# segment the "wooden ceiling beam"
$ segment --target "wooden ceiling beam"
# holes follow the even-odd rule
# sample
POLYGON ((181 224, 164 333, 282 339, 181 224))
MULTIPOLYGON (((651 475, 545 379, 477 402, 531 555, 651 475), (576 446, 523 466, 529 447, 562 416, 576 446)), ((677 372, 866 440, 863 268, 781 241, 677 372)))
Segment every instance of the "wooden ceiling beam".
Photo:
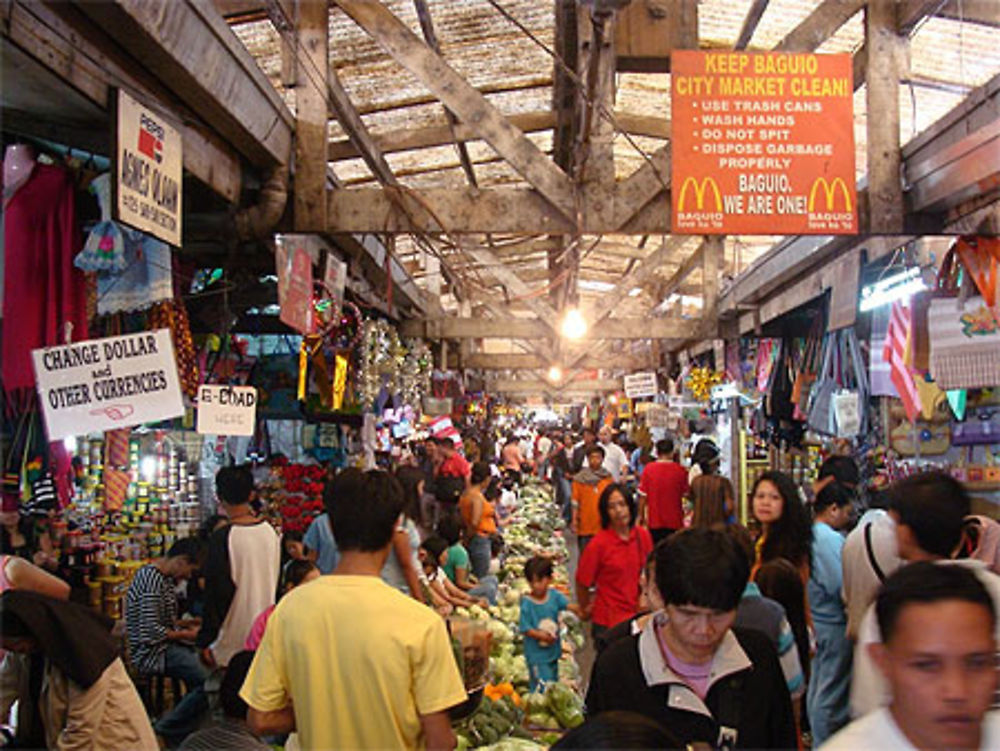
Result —
POLYGON ((544 297, 540 296, 533 290, 499 258, 490 249, 480 246, 472 246, 462 249, 465 254, 477 262, 485 272, 491 275, 504 286, 509 294, 519 299, 532 310, 539 320, 549 325, 553 334, 558 333, 559 323, 558 314, 546 301, 544 297))
POLYGON ((793 29, 773 48, 776 52, 811 52, 817 49, 854 15, 866 5, 867 0, 824 0, 797 26, 793 29))
POLYGON ((363 2, 359 0, 336 0, 337 4, 405 68, 426 86, 464 122, 475 125, 479 136, 490 144, 498 154, 504 157, 518 173, 568 219, 575 220, 576 213, 575 191, 566 174, 541 152, 520 130, 515 127, 478 91, 423 42, 381 3, 363 2))
MULTIPOLYGON (((461 169, 463 165, 458 161, 452 161, 430 166, 421 166, 394 170, 395 177, 399 178, 446 172, 461 169)), ((354 188, 358 186, 365 186, 380 179, 374 175, 365 175, 363 176, 344 180, 343 185, 348 188, 354 188)), ((473 160, 471 165, 480 166, 502 163, 506 161, 501 157, 494 155, 489 157, 473 160)))
POLYGON ((927 17, 935 13, 942 5, 942 0, 900 0, 897 9, 897 30, 900 35, 909 36, 920 23, 927 17))
POLYGON ((936 16, 948 19, 1000 28, 1000 4, 993 0, 950 0, 937 11, 936 16))
MULTIPOLYGON (((415 129, 402 129, 381 133, 373 133, 372 138, 384 153, 395 153, 447 145, 452 142, 452 135, 448 125, 444 124, 415 129)), ((670 121, 664 118, 616 111, 614 115, 616 125, 628 134, 667 140, 670 136, 670 121)), ((526 134, 553 129, 557 123, 557 114, 548 110, 547 111, 513 114, 507 117, 512 124, 526 134)), ((328 155, 330 161, 338 161, 360 157, 360 153, 349 138, 337 138, 330 141, 328 155)), ((455 136, 462 141, 480 140, 474 128, 459 122, 455 128, 455 136)))
POLYGON ((749 44, 764 13, 768 5, 769 0, 753 0, 753 3, 745 16, 743 24, 734 47, 735 50, 745 50, 749 44))
MULTIPOLYGON (((352 103, 333 65, 328 65, 329 72, 328 89, 331 107, 355 148, 376 179, 384 185, 397 186, 398 181, 378 144, 372 136, 357 110, 352 103)), ((348 185, 351 181, 345 181, 348 185)))
MULTIPOLYGON (((440 100, 433 95, 421 94, 394 100, 375 101, 364 103, 358 103, 357 107, 361 115, 375 114, 415 107, 440 104, 440 100)), ((544 75, 513 81, 498 81, 476 87, 477 91, 486 96, 521 92, 533 89, 547 88, 553 85, 551 76, 544 75)), ((346 70, 346 66, 342 66, 342 70, 346 70)))
MULTIPOLYGON (((472 353, 461 358, 462 368, 497 371, 508 370, 545 370, 553 364, 553 358, 534 353, 516 353, 506 354, 484 353, 472 353)), ((611 369, 636 370, 652 366, 652 358, 647 356, 636 356, 622 355, 614 358, 610 363, 607 357, 586 356, 580 362, 579 367, 583 369, 611 369)))
MULTIPOLYGON (((547 324, 536 319, 502 318, 495 319, 446 317, 442 318, 412 319, 401 323, 400 333, 404 336, 418 336, 434 339, 489 338, 534 340, 551 338, 552 332, 547 324)), ((674 339, 686 337, 692 328, 692 320, 672 318, 609 318, 600 328, 590 327, 583 340, 621 339, 626 340, 659 339, 674 339)))
POLYGON ((105 30, 67 3, 50 6, 46 4, 17 2, 3 6, 3 43, 14 45, 52 74, 75 89, 103 111, 109 104, 112 87, 124 85, 151 105, 177 114, 182 120, 180 125, 185 169, 232 204, 239 202, 242 183, 242 167, 238 151, 186 105, 162 82, 146 70, 137 67, 134 60, 115 45, 105 30))
MULTIPOLYGON (((453 111, 446 107, 445 112, 451 141, 454 143, 462 168, 469 184, 473 187, 478 186, 474 168, 470 159, 468 149, 464 141, 458 137, 456 130, 459 120, 453 111)), ((434 29, 432 17, 426 0, 414 0, 415 7, 420 25, 426 42, 438 55, 442 54, 434 29)))
POLYGON ((620 228, 626 226, 646 205, 659 198, 669 190, 671 166, 670 157, 670 143, 667 143, 651 155, 638 170, 616 186, 616 194, 614 204, 614 225, 620 228))
POLYGON ((694 252, 683 261, 674 273, 662 286, 658 286, 655 291, 656 305, 660 303, 674 293, 684 294, 683 284, 686 280, 702 263, 706 245, 703 241, 694 252))
MULTIPOLYGON (((329 209, 329 232, 365 232, 490 233, 571 235, 577 232, 588 234, 670 234, 670 217, 663 204, 647 202, 631 219, 621 221, 625 211, 616 211, 613 226, 602 224, 598 216, 589 212, 587 204, 583 203, 581 215, 582 226, 578 227, 553 207, 535 191, 529 189, 496 187, 483 189, 424 189, 419 192, 420 201, 410 199, 407 212, 403 212, 386 192, 377 188, 356 188, 330 191, 328 195, 329 209)), ((607 200, 615 201, 616 207, 634 202, 634 194, 623 195, 627 181, 618 184, 607 200)))
POLYGON ((513 394, 550 394, 597 395, 622 390, 622 379, 604 379, 574 380, 557 384, 541 379, 524 380, 514 379, 497 379, 488 381, 489 390, 496 393, 513 394))
POLYGON ((293 116, 254 59, 208 0, 180 0, 168 3, 150 3, 143 0, 110 0, 106 2, 89 2, 78 0, 73 5, 89 17, 146 68, 152 72, 182 100, 224 136, 254 164, 261 167, 289 164, 292 156, 293 116))
POLYGON ((594 311, 589 322, 590 326, 600 326, 629 295, 632 289, 640 287, 655 275, 666 262, 676 262, 676 254, 689 240, 689 236, 670 236, 660 246, 641 261, 628 273, 624 275, 613 290, 602 297, 599 308, 594 311))
MULTIPOLYGON (((418 129, 402 129, 379 134, 371 134, 374 141, 384 153, 395 153, 447 145, 453 142, 452 132, 448 125, 436 125, 418 129)), ((524 133, 548 130, 555 125, 555 115, 551 112, 537 112, 512 115, 507 119, 524 133)), ((327 157, 332 161, 356 158, 361 155, 349 138, 331 140, 327 157)), ((474 127, 459 123, 455 127, 455 137, 462 141, 479 140, 474 127)))

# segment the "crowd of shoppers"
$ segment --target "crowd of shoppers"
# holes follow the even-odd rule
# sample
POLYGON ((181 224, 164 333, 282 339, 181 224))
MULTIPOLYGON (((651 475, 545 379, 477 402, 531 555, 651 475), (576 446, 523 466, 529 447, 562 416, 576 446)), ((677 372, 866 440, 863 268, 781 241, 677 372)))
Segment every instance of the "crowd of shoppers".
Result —
POLYGON ((226 467, 215 478, 222 516, 208 520, 203 535, 179 541, 136 574, 127 596, 124 656, 105 619, 66 601, 67 585, 16 555, 0 558, 0 618, 5 654, 0 679, 3 709, 18 698, 18 745, 63 748, 264 748, 275 739, 303 748, 451 748, 454 742, 448 711, 467 699, 442 615, 459 606, 496 602, 497 581, 490 571, 504 527, 500 485, 532 472, 551 482, 577 542, 574 599, 552 588, 552 560, 536 556, 525 566, 519 623, 533 690, 558 678, 560 612, 569 608, 587 620, 599 656, 585 679, 587 722, 556 746, 576 749, 603 738, 626 745, 653 742, 673 749, 701 743, 713 748, 939 749, 1000 747, 1000 722, 995 714, 1000 579, 985 563, 960 557, 969 499, 962 485, 941 472, 910 477, 890 488, 848 533, 857 499, 858 472, 850 458, 827 459, 809 495, 782 472, 765 472, 745 498, 756 540, 740 521, 733 484, 719 474, 719 448, 702 440, 685 468, 670 437, 655 443, 655 457, 634 463, 605 429, 585 432, 577 445, 561 430, 530 440, 513 434, 498 454, 468 463, 451 438, 428 441, 420 463, 384 472, 344 469, 326 484, 324 510, 302 538, 278 533, 253 510, 253 478, 245 468, 226 467), (154 722, 150 721, 125 665, 138 677, 179 679, 186 691, 154 722), (222 720, 211 721, 204 686, 217 670, 222 720), (178 603, 176 585, 190 582, 187 601, 178 603))

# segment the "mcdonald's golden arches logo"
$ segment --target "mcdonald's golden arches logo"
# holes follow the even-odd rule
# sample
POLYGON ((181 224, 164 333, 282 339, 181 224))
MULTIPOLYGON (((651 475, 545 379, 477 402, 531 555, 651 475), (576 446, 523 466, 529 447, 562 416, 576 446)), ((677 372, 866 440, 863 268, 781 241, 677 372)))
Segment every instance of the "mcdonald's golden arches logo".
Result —
POLYGON ((826 211, 832 211, 836 197, 836 190, 839 187, 843 196, 845 205, 845 211, 852 212, 852 203, 849 190, 843 178, 839 177, 835 178, 831 181, 821 176, 815 180, 809 194, 808 211, 813 214, 815 207, 815 202, 818 188, 822 185, 826 200, 826 211))
POLYGON ((711 187, 715 200, 716 213, 721 213, 723 208, 721 194, 716 180, 711 177, 705 177, 699 182, 694 176, 688 176, 683 183, 677 201, 677 213, 685 211, 687 193, 690 187, 694 192, 696 210, 700 211, 704 210, 706 191, 711 187))

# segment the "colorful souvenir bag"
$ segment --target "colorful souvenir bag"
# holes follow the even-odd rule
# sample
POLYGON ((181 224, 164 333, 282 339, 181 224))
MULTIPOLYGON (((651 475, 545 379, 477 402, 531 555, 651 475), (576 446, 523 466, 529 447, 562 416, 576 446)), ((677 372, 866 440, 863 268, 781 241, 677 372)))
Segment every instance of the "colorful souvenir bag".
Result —
POLYGON ((938 289, 960 292, 954 297, 935 297, 931 302, 928 313, 928 328, 930 344, 930 373, 940 388, 945 390, 987 388, 1000 384, 1000 315, 996 307, 996 260, 992 255, 992 246, 980 242, 972 243, 963 237, 956 245, 961 262, 954 261, 955 248, 949 251, 939 275, 938 289), (971 296, 973 283, 980 286, 984 296, 971 296), (959 266, 963 267, 961 275, 955 269, 959 266))

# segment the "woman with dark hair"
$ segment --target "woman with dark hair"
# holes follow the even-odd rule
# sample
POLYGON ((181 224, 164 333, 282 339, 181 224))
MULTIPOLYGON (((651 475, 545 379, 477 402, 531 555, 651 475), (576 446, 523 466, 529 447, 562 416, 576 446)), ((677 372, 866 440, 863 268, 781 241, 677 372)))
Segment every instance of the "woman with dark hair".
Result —
MULTIPOLYGON (((785 558, 777 558, 760 566, 752 577, 758 586, 762 595, 777 602, 784 608, 786 616, 793 633, 803 675, 807 684, 810 679, 811 657, 808 614, 805 591, 798 569, 785 558)), ((797 718, 802 716, 800 701, 794 702, 797 718)))
POLYGON ((110 633, 111 622, 83 606, 47 597, 34 592, 11 590, 0 595, 0 631, 4 650, 42 656, 43 680, 28 680, 29 685, 42 687, 38 696, 20 698, 37 706, 44 731, 46 748, 138 749, 156 751, 158 744, 144 707, 119 655, 117 642, 110 633))
POLYGON ((784 558, 793 564, 799 572, 804 588, 809 578, 813 537, 812 522, 795 483, 788 475, 777 471, 769 471, 760 475, 753 487, 751 494, 753 515, 761 525, 762 533, 757 543, 757 556, 755 568, 778 558, 784 558))
POLYGON ((649 530, 635 525, 638 514, 637 501, 625 485, 613 483, 604 488, 598 501, 601 529, 583 551, 576 574, 576 585, 578 602, 584 617, 592 619, 594 639, 598 639, 606 630, 636 614, 639 605, 640 575, 653 545, 649 530))
POLYGON ((718 472, 721 462, 721 452, 717 445, 710 439, 701 439, 696 444, 691 456, 691 469, 689 473, 689 482, 692 483, 699 475, 712 475, 718 472))
POLYGON ((722 530, 729 525, 735 523, 734 492, 732 484, 727 478, 717 475, 699 475, 691 485, 690 498, 693 504, 693 513, 691 525, 694 528, 713 528, 722 530))
POLYGON ((381 572, 381 577, 386 583, 418 600, 423 601, 420 580, 420 565, 417 552, 420 544, 420 535, 416 521, 420 513, 420 497, 423 491, 424 475, 419 469, 405 466, 397 469, 396 478, 402 486, 405 494, 404 507, 395 531, 389 553, 381 572))
POLYGON ((465 526, 465 537, 473 575, 481 579, 489 573, 490 559, 490 538, 498 533, 494 505, 485 498, 484 490, 491 480, 491 468, 488 462, 476 462, 471 469, 470 485, 459 499, 459 510, 465 526))

